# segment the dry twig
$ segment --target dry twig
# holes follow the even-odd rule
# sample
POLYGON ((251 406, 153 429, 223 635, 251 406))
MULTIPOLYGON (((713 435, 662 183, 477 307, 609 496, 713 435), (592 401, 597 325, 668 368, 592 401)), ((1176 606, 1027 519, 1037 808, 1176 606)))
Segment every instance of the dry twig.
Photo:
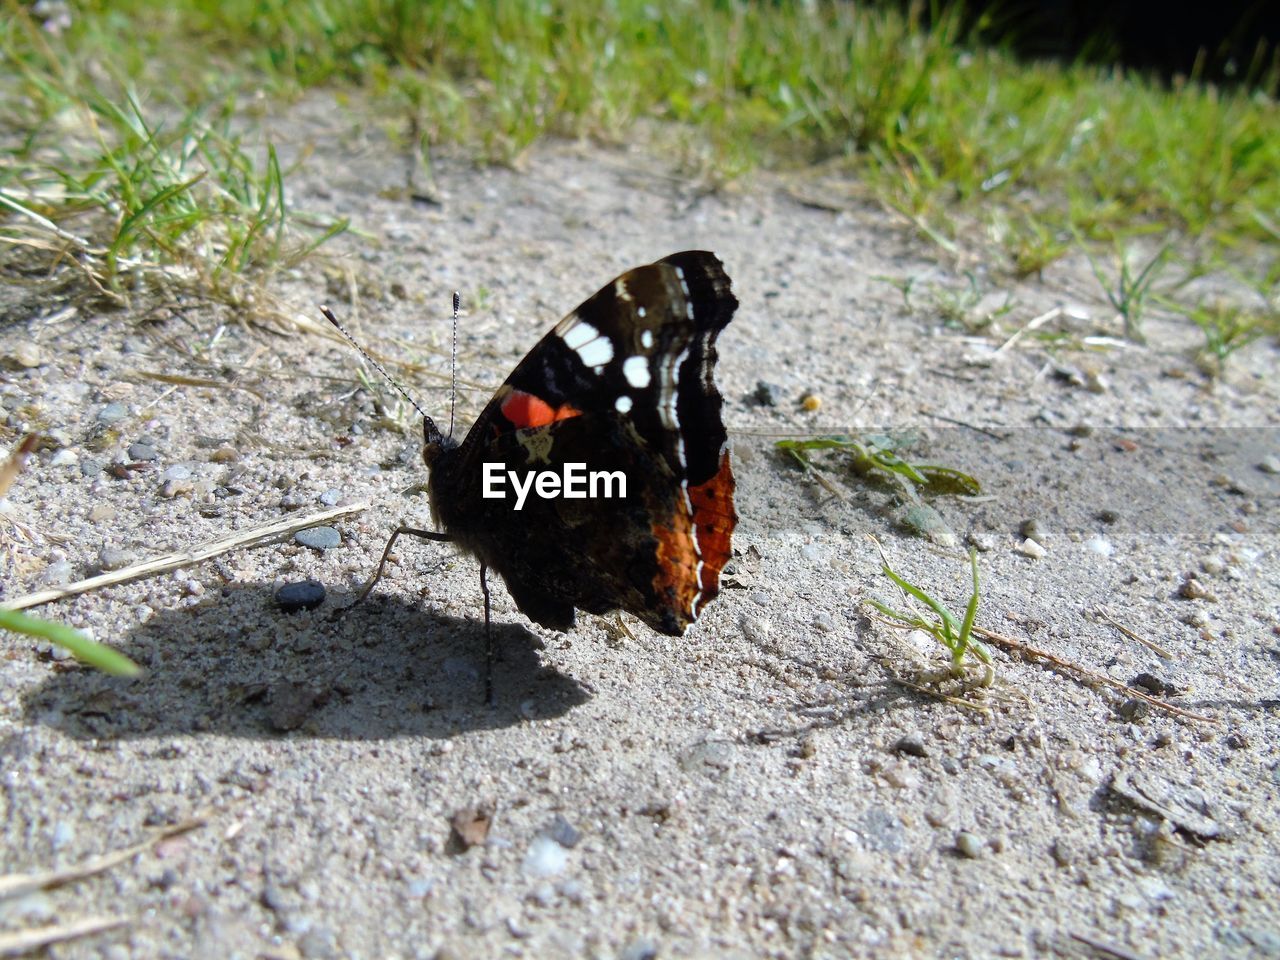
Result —
POLYGON ((82 593, 199 563, 235 549, 248 547, 338 518, 367 510, 370 504, 361 502, 320 512, 303 518, 279 520, 183 551, 169 553, 118 570, 105 573, 63 586, 39 591, 0 604, 0 609, 21 610, 82 593))

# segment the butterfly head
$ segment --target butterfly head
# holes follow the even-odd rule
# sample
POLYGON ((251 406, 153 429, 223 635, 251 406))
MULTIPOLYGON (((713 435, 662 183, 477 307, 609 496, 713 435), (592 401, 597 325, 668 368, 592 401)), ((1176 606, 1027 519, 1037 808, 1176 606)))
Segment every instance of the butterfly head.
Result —
POLYGON ((450 436, 443 435, 430 417, 424 415, 423 421, 424 435, 423 458, 428 467, 432 466, 440 455, 447 450, 457 446, 457 442, 450 436))

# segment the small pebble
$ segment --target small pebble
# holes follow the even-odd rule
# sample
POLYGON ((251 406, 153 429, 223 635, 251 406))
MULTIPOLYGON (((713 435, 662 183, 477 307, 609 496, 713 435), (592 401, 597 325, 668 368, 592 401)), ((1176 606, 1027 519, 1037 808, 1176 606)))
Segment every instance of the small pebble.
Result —
POLYGON ((70 582, 72 574, 72 567, 68 560, 60 559, 53 562, 44 570, 41 576, 41 583, 52 586, 62 585, 70 582))
POLYGON ((1147 701, 1135 698, 1128 699, 1118 708, 1117 712, 1122 719, 1131 722, 1145 718, 1150 713, 1150 706, 1147 701))
POLYGON ((124 549, 112 546, 103 546, 99 552, 99 566, 101 570, 106 571, 117 570, 129 565, 133 558, 132 552, 124 549))
POLYGON ((536 877, 549 877, 561 873, 567 862, 566 849, 548 835, 538 834, 531 842, 523 864, 524 872, 536 877))
POLYGON ((1258 467, 1261 471, 1270 474, 1280 474, 1280 457, 1273 455, 1267 455, 1260 463, 1258 467))
POLYGON ((967 831, 961 831, 956 835, 955 848, 959 854, 970 859, 976 859, 981 855, 983 844, 979 837, 967 831))
POLYGON ((1025 539, 1030 539, 1040 541, 1044 539, 1041 535, 1038 520, 1034 518, 1025 519, 1020 525, 1019 530, 1020 535, 1025 539))
POLYGON ((17 367, 26 368, 34 368, 40 366, 44 361, 42 354, 38 346, 30 341, 23 341, 17 345, 13 353, 12 360, 17 367))
POLYGON ((971 531, 966 536, 967 542, 978 551, 983 553, 992 551, 995 545, 995 539, 991 534, 983 532, 971 531))
POLYGON ((100 423, 108 425, 114 424, 124 419, 127 415, 127 409, 123 403, 117 401, 108 404, 99 411, 96 418, 100 423))
POLYGON ((899 738, 893 745, 893 750, 900 754, 922 758, 927 756, 927 751, 922 738, 919 733, 909 733, 899 738))
POLYGON ((937 510, 927 504, 915 504, 905 509, 901 515, 901 523, 910 532, 942 547, 952 547, 958 545, 959 539, 937 510))
POLYGON ((192 476, 192 470, 190 466, 186 464, 174 464, 164 470, 161 476, 162 480, 167 481, 184 481, 189 480, 192 476))
POLYGON ((128 458, 132 461, 139 462, 146 462, 158 460, 159 454, 152 445, 146 443, 138 442, 130 445, 127 451, 128 458))
POLYGON ((336 488, 331 488, 321 493, 318 498, 319 502, 326 506, 336 506, 341 499, 342 495, 340 491, 336 488))
POLYGON ((1212 602, 1217 600, 1214 594, 1200 581, 1192 574, 1188 574, 1179 588, 1179 596, 1185 599, 1202 599, 1212 602))
POLYGON ((94 478, 103 472, 103 465, 98 461, 91 459, 85 459, 80 462, 80 471, 82 476, 86 478, 94 478))
POLYGON ((1098 512, 1098 518, 1102 523, 1110 525, 1114 524, 1120 520, 1120 514, 1112 509, 1104 509, 1098 512))
POLYGON ((1204 573, 1211 575, 1218 575, 1224 572, 1226 565, 1220 558, 1213 556, 1207 556, 1201 560, 1201 568, 1204 573))
POLYGON ((573 849, 581 839, 581 833, 560 814, 556 814, 544 831, 545 835, 556 841, 561 846, 567 849, 573 849))
POLYGON ((167 499, 171 499, 177 496, 191 492, 195 486, 191 481, 183 480, 167 480, 162 484, 160 492, 161 497, 167 499))
POLYGON ((837 624, 829 614, 820 612, 813 617, 812 624, 815 629, 825 632, 831 632, 836 630, 837 624))
POLYGON ((90 507, 89 516, 90 521, 97 523, 105 522, 114 518, 117 512, 115 507, 108 503, 99 502, 90 507))
POLYGON ((324 601, 326 594, 325 587, 318 581, 309 579, 304 581, 287 584, 281 587, 275 594, 275 599, 277 603, 284 612, 289 613, 317 608, 324 601))
POLYGON ((1039 543, 1036 540, 1027 538, 1015 549, 1020 553, 1033 559, 1040 559, 1047 555, 1047 550, 1039 543))
POLYGON ((335 548, 341 545, 341 537, 339 531, 331 526, 319 526, 300 531, 295 534, 295 541, 304 546, 319 550, 335 548))
POLYGON ((758 380, 754 390, 749 396, 749 400, 760 406, 767 406, 771 407, 776 405, 776 388, 771 384, 762 380, 758 380))
POLYGON ((812 413, 818 411, 822 405, 822 401, 820 397, 811 392, 807 392, 800 398, 800 406, 806 412, 812 413))
POLYGON ((744 616, 741 621, 741 628, 746 639, 755 644, 761 644, 767 641, 771 630, 771 621, 767 618, 756 616, 744 616))
POLYGON ((1178 688, 1149 672, 1142 672, 1131 681, 1130 686, 1139 689, 1156 696, 1165 696, 1177 694, 1178 688))
POLYGON ((1084 546, 1091 552, 1103 557, 1109 557, 1113 555, 1115 551, 1113 544, 1105 538, 1101 536, 1095 536, 1084 542, 1084 546))
POLYGON ((239 457, 238 452, 233 448, 228 446, 224 446, 216 449, 211 453, 209 458, 211 462, 218 463, 229 463, 238 461, 239 457))
POLYGON ((619 955, 619 960, 657 960, 659 953, 657 944, 650 940, 641 938, 628 944, 619 955))
POLYGON ((64 448, 57 451, 50 459, 50 465, 54 467, 68 466, 77 463, 79 458, 74 450, 64 448))

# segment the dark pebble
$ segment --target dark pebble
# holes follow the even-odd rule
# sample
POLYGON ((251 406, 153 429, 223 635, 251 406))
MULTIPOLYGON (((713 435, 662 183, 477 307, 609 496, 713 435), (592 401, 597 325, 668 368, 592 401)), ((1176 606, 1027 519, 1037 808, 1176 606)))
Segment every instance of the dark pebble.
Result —
POLYGON ((1118 709, 1118 713, 1124 720, 1132 722, 1145 718, 1150 713, 1150 707, 1147 701, 1135 698, 1125 701, 1118 709))
POLYGON ((776 389, 773 385, 763 381, 758 381, 754 390, 749 396, 749 400, 758 405, 771 407, 776 405, 776 389))
POLYGON ((560 814, 556 814, 545 830, 544 834, 566 849, 573 849, 581 839, 581 833, 575 828, 560 814))
POLYGON ((130 445, 127 452, 129 459, 133 461, 153 461, 158 459, 159 455, 153 446, 145 443, 138 442, 130 445))
POLYGON ((1098 519, 1102 522, 1109 525, 1118 522, 1120 516, 1117 511, 1110 509, 1104 509, 1098 513, 1098 519))
POLYGON ((275 598, 277 603, 283 611, 289 613, 317 608, 324 600, 326 595, 325 586, 316 580, 307 580, 284 585, 276 593, 275 598))
POLYGON ((1136 676, 1130 685, 1153 695, 1160 696, 1175 695, 1178 691, 1177 687, 1148 672, 1143 672, 1136 676))
POLYGON ((908 734, 901 737, 893 744, 893 751, 899 754, 923 758, 928 755, 922 739, 918 734, 908 734))
POLYGON ((83 477, 90 478, 94 478, 103 472, 103 466, 100 462, 90 459, 85 459, 80 461, 80 470, 83 477))
POLYGON ((331 549, 341 545, 341 536, 336 528, 329 526, 319 526, 300 531, 295 534, 295 541, 301 545, 320 550, 331 549))

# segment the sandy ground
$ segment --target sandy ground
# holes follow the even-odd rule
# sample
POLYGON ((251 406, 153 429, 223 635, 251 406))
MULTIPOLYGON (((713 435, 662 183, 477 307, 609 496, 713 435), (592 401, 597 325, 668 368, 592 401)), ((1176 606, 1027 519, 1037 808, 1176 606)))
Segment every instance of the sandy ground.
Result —
POLYGON ((0 900, 0 932, 108 914, 129 924, 49 951, 56 957, 1233 957, 1280 956, 1280 755, 1273 732, 1280 688, 1280 555, 1276 348, 1255 344, 1215 383, 1187 359, 1199 336, 1188 324, 1151 318, 1148 347, 1080 340, 1118 330, 1086 261, 1069 259, 1020 284, 989 270, 980 236, 953 258, 919 239, 904 220, 813 182, 797 193, 764 176, 709 192, 643 151, 548 143, 512 171, 437 160, 438 206, 402 197, 404 158, 371 121, 315 101, 276 119, 270 134, 290 151, 318 150, 290 182, 296 207, 351 217, 359 230, 272 287, 300 311, 326 299, 379 351, 420 363, 399 371, 437 420, 447 420, 449 294, 462 290, 460 430, 543 330, 618 272, 686 247, 713 249, 725 262, 742 305, 722 341, 718 376, 737 462, 739 526, 726 590, 682 640, 658 636, 636 622, 586 616, 568 635, 531 628, 499 586, 494 593, 500 651, 495 709, 480 703, 484 640, 477 566, 445 545, 405 542, 373 598, 337 622, 328 619, 368 574, 396 522, 429 523, 417 417, 360 387, 353 352, 316 337, 273 336, 203 303, 56 316, 63 304, 6 277, 0 358, 39 359, 0 373, 7 438, 35 425, 51 440, 11 490, 4 519, 5 597, 332 504, 372 501, 371 509, 336 524, 341 545, 321 551, 285 540, 39 609, 121 648, 149 670, 135 682, 105 678, 12 635, 0 638, 0 874, 60 867, 146 839, 152 829, 202 816, 205 824, 71 886, 0 900), (908 687, 945 663, 937 643, 869 620, 866 597, 898 603, 867 534, 877 536, 900 573, 962 610, 970 589, 964 543, 978 544, 984 588, 978 623, 1125 684, 1139 683, 1204 721, 1172 714, 1059 669, 996 651, 996 685, 957 704, 908 687), (838 497, 775 452, 775 439, 852 430, 913 435, 912 457, 973 472, 984 493, 931 499, 960 545, 931 544, 907 532, 895 488, 855 478, 836 457, 817 457, 838 497), (999 308, 1001 331, 973 337, 943 324, 934 289, 965 290, 969 270, 999 308), (329 587, 319 610, 285 614, 273 598, 279 585, 309 577, 329 587), (451 817, 470 808, 490 813, 488 836, 471 848, 451 837, 451 817), (1042 332, 994 353, 1011 332, 1057 306, 1042 332), (169 383, 154 373, 208 379, 221 387, 169 383), (1037 559, 1019 550, 1029 530, 1045 549, 1037 559), (1104 615, 1163 648, 1166 657, 1122 632, 1104 615))

